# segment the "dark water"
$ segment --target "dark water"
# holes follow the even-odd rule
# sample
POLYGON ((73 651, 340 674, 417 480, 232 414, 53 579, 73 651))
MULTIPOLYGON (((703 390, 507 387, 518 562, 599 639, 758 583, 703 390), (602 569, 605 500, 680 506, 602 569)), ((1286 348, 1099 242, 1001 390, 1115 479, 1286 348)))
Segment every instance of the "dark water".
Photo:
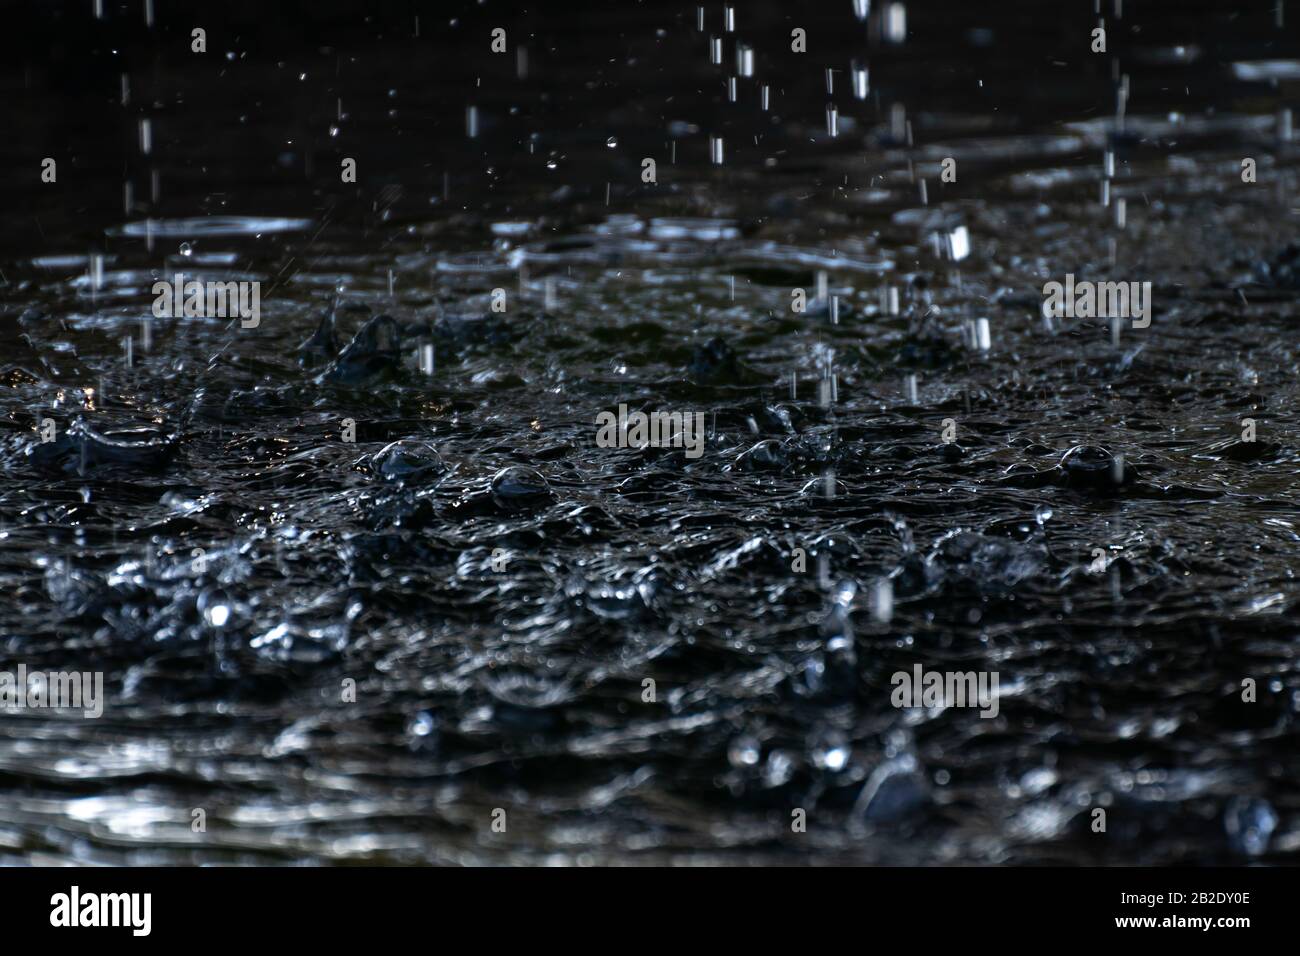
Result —
POLYGON ((104 672, 108 699, 101 719, 10 708, 0 715, 0 859, 7 863, 1292 862, 1300 848, 1297 502, 1297 152, 1278 110, 1300 107, 1300 7, 1165 4, 1104 4, 1110 52, 1091 54, 1092 5, 907 3, 907 42, 892 44, 842 4, 744 4, 731 35, 714 3, 699 34, 694 5, 628 3, 568 20, 487 4, 285 6, 276 19, 238 2, 208 17, 208 53, 189 53, 190 17, 111 2, 97 23, 84 3, 32 12, 31 43, 5 62, 0 336, 3 413, 0 577, 3 666, 104 672), (261 282, 261 321, 150 319, 151 284, 175 274, 261 282), (1042 286, 1066 277, 1152 282, 1152 325, 1042 317, 1042 286), (594 417, 618 406, 705 414, 705 450, 597 448, 594 417), (998 711, 891 706, 891 674, 913 668, 998 673, 998 711), (755 69, 728 99, 737 41, 755 48, 755 69), (837 300, 791 313, 791 290, 820 284, 837 300), (852 61, 869 66, 867 98, 854 97, 852 61), (946 238, 965 227, 971 252, 955 260, 946 238), (61 437, 41 445, 34 422, 48 416, 61 437), (58 159, 57 183, 39 182, 42 157, 58 159), (790 52, 792 28, 808 30, 808 53, 790 52), (496 26, 507 28, 509 53, 488 50, 496 26), (724 38, 723 64, 709 63, 709 35, 724 38), (339 182, 344 157, 357 159, 357 183, 339 182), (642 183, 642 158, 656 159, 658 184, 642 183), (709 163, 709 136, 723 138, 723 164, 709 163), (987 319, 988 349, 968 338, 987 319))

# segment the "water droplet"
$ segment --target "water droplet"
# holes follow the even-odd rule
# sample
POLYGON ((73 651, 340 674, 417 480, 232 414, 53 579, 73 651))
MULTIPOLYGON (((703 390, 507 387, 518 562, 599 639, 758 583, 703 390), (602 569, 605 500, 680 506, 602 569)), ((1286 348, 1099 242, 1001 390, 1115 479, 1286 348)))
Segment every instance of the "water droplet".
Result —
POLYGON ((192 254, 192 248, 191 244, 187 242, 182 242, 179 248, 179 254, 185 257, 190 257, 192 254))
POLYGON ((426 712, 420 712, 411 722, 408 729, 409 733, 413 736, 420 737, 426 737, 433 733, 436 727, 436 723, 430 713, 426 712))
POLYGON ((761 753, 761 746, 758 740, 752 736, 744 735, 733 740, 728 749, 728 761, 736 768, 757 766, 761 753))
POLYGON ((614 136, 610 136, 606 142, 606 146, 611 149, 616 147, 618 143, 618 139, 614 136))
POLYGON ((793 777, 795 768, 794 762, 790 755, 780 750, 775 750, 769 756, 764 773, 764 783, 769 787, 773 788, 782 786, 793 777))
POLYGON ((414 751, 422 751, 427 752, 437 750, 441 739, 440 726, 436 717, 428 711, 420 711, 407 724, 406 731, 409 738, 409 746, 414 751))
POLYGON ((222 628, 228 623, 231 616, 231 603, 225 592, 219 591, 207 591, 201 594, 197 602, 198 609, 209 626, 216 628, 222 628))
POLYGON ((811 759, 814 766, 836 774, 847 766, 851 751, 844 734, 836 730, 828 730, 818 733, 814 738, 811 748, 811 759))

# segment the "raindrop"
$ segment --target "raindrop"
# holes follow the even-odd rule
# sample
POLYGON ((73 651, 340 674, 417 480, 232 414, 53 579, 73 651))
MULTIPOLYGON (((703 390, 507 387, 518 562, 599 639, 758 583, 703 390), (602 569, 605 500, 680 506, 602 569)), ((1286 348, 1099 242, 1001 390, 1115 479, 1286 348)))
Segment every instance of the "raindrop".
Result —
POLYGON ((960 226, 948 234, 947 239, 948 250, 951 258, 955 261, 960 261, 968 256, 970 252, 969 234, 966 226, 960 226))
POLYGON ((867 98, 869 86, 869 75, 867 67, 854 63, 851 70, 852 84, 853 92, 856 99, 863 100, 867 98))
POLYGON ((892 618, 893 606, 893 590, 892 581, 888 578, 876 581, 871 590, 869 607, 872 619, 879 623, 888 624, 892 618))
POLYGON ((883 287, 880 291, 880 308, 883 313, 890 315, 898 315, 900 311, 900 300, 898 287, 893 286, 883 287))
POLYGON ((747 77, 753 76, 754 70, 754 52, 752 48, 741 44, 737 49, 737 71, 740 76, 747 77))
POLYGON ((891 137, 896 141, 901 142, 905 140, 907 130, 906 109, 902 104, 896 103, 890 107, 890 129, 891 137))
POLYGON ((914 374, 910 374, 905 377, 905 393, 909 404, 916 405, 918 401, 918 377, 914 374))
POLYGON ((901 3, 891 3, 885 8, 884 27, 884 36, 887 41, 896 44, 902 43, 906 38, 906 12, 905 5, 901 3))

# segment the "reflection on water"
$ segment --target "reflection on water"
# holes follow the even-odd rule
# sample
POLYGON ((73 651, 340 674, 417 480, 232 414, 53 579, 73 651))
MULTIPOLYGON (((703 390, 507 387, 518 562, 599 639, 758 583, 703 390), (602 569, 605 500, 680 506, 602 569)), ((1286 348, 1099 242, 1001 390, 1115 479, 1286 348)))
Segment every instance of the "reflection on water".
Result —
POLYGON ((1195 16, 1176 3, 1105 12, 1110 51, 1089 52, 1096 16, 1033 5, 885 4, 860 24, 850 2, 803 10, 756 2, 726 31, 721 9, 649 4, 591 14, 570 28, 533 12, 506 22, 512 56, 487 52, 494 12, 466 2, 438 18, 350 20, 327 3, 297 41, 214 22, 206 61, 184 55, 188 26, 65 13, 78 65, 15 60, 6 75, 20 150, 0 157, 11 185, 54 153, 58 182, 8 193, 0 280, 4 412, 0 632, 6 666, 104 671, 109 701, 99 721, 10 708, 0 722, 0 860, 47 862, 1173 862, 1288 861, 1300 843, 1295 803, 1297 452, 1295 143, 1290 140, 1300 49, 1269 3, 1195 16), (1066 277, 1153 283, 1152 326, 1043 316, 1043 285, 1066 277), (261 320, 152 317, 150 286, 179 272, 199 281, 261 281, 261 320), (619 408, 705 414, 705 450, 597 447, 596 415, 619 408), (924 669, 998 673, 996 718, 962 707, 891 707, 891 674, 924 669), (38 441, 36 418, 55 421, 58 440, 38 441))

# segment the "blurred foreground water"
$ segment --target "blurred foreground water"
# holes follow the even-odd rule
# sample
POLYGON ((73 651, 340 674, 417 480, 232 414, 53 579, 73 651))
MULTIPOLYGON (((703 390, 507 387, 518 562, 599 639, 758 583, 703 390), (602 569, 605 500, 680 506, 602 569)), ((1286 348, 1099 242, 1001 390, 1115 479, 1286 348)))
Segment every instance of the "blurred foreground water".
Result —
POLYGON ((1093 4, 876 4, 865 24, 842 4, 739 4, 732 33, 719 6, 652 3, 586 11, 574 25, 489 4, 285 6, 274 25, 241 3, 207 16, 207 53, 192 53, 190 17, 160 6, 150 27, 139 4, 57 4, 33 14, 33 41, 4 64, 9 137, 0 154, 0 402, 0 641, 5 669, 103 671, 108 699, 101 719, 10 708, 0 713, 0 861, 11 863, 1293 862, 1300 844, 1297 528, 1297 151, 1288 110, 1300 107, 1300 11, 1274 5, 1102 4, 1108 52, 1092 53, 1093 4), (261 283, 261 321, 150 318, 153 282, 175 276, 261 283), (1043 285, 1066 278, 1152 282, 1152 324, 1043 317, 1043 285), (619 408, 705 413, 705 450, 597 448, 596 415, 619 408), (1000 675, 996 718, 972 708, 895 709, 889 678, 914 666, 1000 675), (48 416, 60 438, 40 444, 35 423, 48 416), (57 182, 39 181, 45 156, 57 159, 57 182))

